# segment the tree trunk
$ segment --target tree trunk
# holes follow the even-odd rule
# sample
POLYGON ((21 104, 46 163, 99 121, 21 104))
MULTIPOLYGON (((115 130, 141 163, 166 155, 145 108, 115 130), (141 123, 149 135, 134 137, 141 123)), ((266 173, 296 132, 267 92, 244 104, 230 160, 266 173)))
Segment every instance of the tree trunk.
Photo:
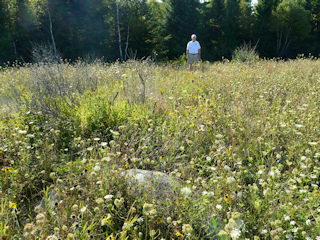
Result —
POLYGON ((13 41, 14 55, 17 56, 17 51, 15 41, 13 41))
POLYGON ((58 63, 57 54, 55 41, 53 33, 52 25, 52 21, 51 16, 49 10, 48 12, 50 27, 50 32, 52 40, 53 47, 54 53, 55 62, 58 66, 58 63))
POLYGON ((128 23, 127 37, 126 45, 125 50, 125 61, 127 58, 127 54, 129 39, 129 34, 130 26, 128 23))
POLYGON ((121 43, 121 39, 120 26, 119 15, 119 11, 118 0, 116 0, 117 16, 117 24, 119 39, 119 45, 120 59, 121 63, 123 60, 122 52, 121 43))

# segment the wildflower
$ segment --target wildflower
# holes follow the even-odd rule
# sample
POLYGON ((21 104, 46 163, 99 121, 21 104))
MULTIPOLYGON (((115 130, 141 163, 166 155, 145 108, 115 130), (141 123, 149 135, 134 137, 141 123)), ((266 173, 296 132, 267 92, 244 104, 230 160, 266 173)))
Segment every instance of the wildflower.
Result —
POLYGON ((24 232, 29 233, 31 233, 34 229, 35 227, 33 223, 27 223, 24 228, 24 232))
POLYGON ((85 206, 86 207, 82 207, 80 210, 80 211, 83 215, 87 210, 87 207, 85 206))
POLYGON ((153 204, 145 203, 143 207, 143 213, 147 215, 148 215, 153 208, 153 204))
POLYGON ((13 168, 10 167, 5 167, 4 170, 5 173, 9 173, 13 171, 11 169, 13 168))
POLYGON ((99 207, 95 207, 94 210, 95 213, 98 214, 100 213, 100 208, 99 207))
POLYGON ((70 240, 74 239, 74 235, 75 234, 69 233, 68 232, 67 239, 70 240))
POLYGON ((103 147, 108 145, 108 143, 106 142, 101 142, 101 144, 99 145, 103 146, 103 147))
POLYGON ((143 217, 141 217, 137 219, 138 224, 139 223, 143 223, 144 220, 143 217))
POLYGON ((306 220, 306 225, 309 226, 311 225, 311 220, 309 219, 306 220))
POLYGON ((10 209, 14 209, 17 208, 17 204, 15 203, 10 202, 9 207, 10 209))
POLYGON ((178 237, 182 237, 184 235, 182 234, 181 234, 178 230, 175 235, 178 237))
POLYGON ((39 224, 43 223, 46 219, 45 215, 43 213, 39 213, 36 217, 36 221, 38 225, 39 224))
POLYGON ((308 142, 309 145, 317 145, 317 142, 308 142))
POLYGON ((54 179, 56 175, 55 172, 51 172, 49 176, 50 176, 50 178, 54 179))
POLYGON ((290 221, 290 225, 294 225, 293 226, 297 223, 294 221, 290 221))
POLYGON ((188 234, 192 233, 193 229, 191 225, 189 224, 183 224, 182 228, 182 232, 186 234, 188 234))
POLYGON ((233 239, 238 239, 241 235, 241 231, 237 228, 233 228, 235 229, 232 229, 230 233, 230 237, 233 239))
POLYGON ((110 213, 109 215, 108 213, 107 217, 104 218, 104 219, 106 222, 108 224, 112 222, 111 217, 110 213))
POLYGON ((103 163, 104 162, 108 162, 111 161, 111 158, 109 157, 105 157, 101 159, 103 163))
POLYGON ((222 139, 223 137, 223 135, 219 134, 217 134, 216 137, 218 139, 222 139))
POLYGON ((111 199, 112 201, 113 196, 114 195, 108 195, 104 196, 104 197, 107 202, 109 202, 111 199))
POLYGON ((220 210, 222 209, 222 205, 218 204, 217 203, 216 207, 219 211, 220 210))
POLYGON ((97 165, 92 169, 96 172, 97 172, 101 170, 100 166, 98 165, 97 165))
POLYGON ((51 235, 47 237, 46 240, 58 240, 58 239, 55 235, 51 235))
POLYGON ((284 219, 285 221, 289 221, 290 219, 290 217, 286 215, 284 215, 284 219))
POLYGON ((112 235, 111 235, 107 237, 107 240, 115 240, 115 237, 112 235))
POLYGON ((167 217, 166 221, 169 223, 171 223, 172 219, 171 217, 167 217))
POLYGON ((224 200, 227 202, 231 201, 230 200, 230 198, 228 194, 224 196, 224 200))
POLYGON ((162 220, 159 216, 157 219, 157 224, 161 224, 162 222, 162 220))
POLYGON ((150 237, 152 237, 156 235, 156 231, 155 230, 151 230, 150 233, 150 237))
POLYGON ((111 217, 111 215, 109 214, 101 220, 101 226, 104 226, 111 223, 112 222, 111 217))
POLYGON ((96 201, 97 204, 101 204, 105 201, 101 198, 98 198, 96 201))
POLYGON ((111 130, 109 131, 115 136, 119 136, 120 135, 119 132, 111 130))
POLYGON ((151 211, 149 213, 150 216, 153 217, 156 215, 157 215, 157 210, 155 208, 151 209, 151 211))
POLYGON ((114 203, 116 207, 120 208, 121 206, 124 202, 124 198, 119 198, 121 199, 115 199, 114 203))
POLYGON ((97 137, 92 140, 96 141, 99 141, 101 139, 97 137))
POLYGON ((262 229, 261 232, 261 234, 267 234, 268 232, 268 230, 266 229, 262 229))
POLYGON ((181 191, 182 195, 187 196, 189 196, 192 192, 190 188, 189 187, 185 187, 181 189, 181 191))
POLYGON ((214 195, 214 193, 215 192, 211 191, 207 193, 208 198, 209 197, 213 197, 214 195))

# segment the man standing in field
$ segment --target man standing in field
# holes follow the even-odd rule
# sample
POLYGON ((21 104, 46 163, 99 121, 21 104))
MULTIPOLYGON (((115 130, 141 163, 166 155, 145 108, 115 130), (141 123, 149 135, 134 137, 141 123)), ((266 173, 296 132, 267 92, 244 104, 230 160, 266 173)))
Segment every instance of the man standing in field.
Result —
POLYGON ((187 45, 186 54, 189 65, 189 70, 192 71, 193 69, 193 64, 198 63, 201 58, 201 47, 199 42, 197 41, 196 40, 197 36, 194 34, 193 33, 191 37, 192 41, 191 40, 187 45))

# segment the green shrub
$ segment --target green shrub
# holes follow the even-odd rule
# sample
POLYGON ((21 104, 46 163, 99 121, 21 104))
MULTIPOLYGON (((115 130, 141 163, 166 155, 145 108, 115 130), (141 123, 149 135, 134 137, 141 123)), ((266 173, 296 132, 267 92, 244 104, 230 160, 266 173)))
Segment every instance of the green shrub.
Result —
POLYGON ((252 44, 247 44, 245 43, 241 46, 236 48, 236 49, 233 53, 233 55, 232 60, 238 62, 254 62, 258 60, 259 60, 259 54, 256 50, 257 45, 253 46, 250 45, 252 44))

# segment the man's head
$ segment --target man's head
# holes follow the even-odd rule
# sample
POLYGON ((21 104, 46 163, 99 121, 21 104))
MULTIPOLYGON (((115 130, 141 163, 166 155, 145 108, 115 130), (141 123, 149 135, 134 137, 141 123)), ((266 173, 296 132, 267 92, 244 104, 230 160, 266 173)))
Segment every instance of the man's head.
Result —
POLYGON ((191 37, 192 41, 195 42, 197 37, 195 34, 192 34, 191 37))

